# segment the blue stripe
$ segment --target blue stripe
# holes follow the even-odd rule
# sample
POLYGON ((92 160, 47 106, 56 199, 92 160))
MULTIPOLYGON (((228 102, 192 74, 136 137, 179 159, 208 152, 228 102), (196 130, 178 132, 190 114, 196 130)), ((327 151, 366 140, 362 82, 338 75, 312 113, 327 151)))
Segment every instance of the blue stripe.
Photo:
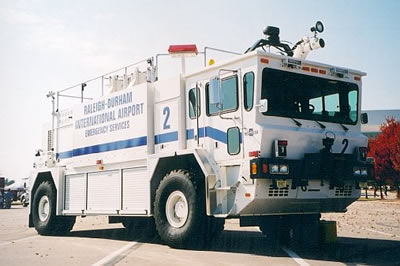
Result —
POLYGON ((62 159, 70 158, 72 157, 90 154, 111 151, 129 148, 142 146, 147 145, 147 137, 145 136, 143 137, 133 138, 131 139, 101 144, 91 146, 75 149, 71 151, 62 152, 57 154, 57 158, 62 159))
POLYGON ((168 142, 177 141, 178 139, 178 133, 177 131, 173 131, 175 132, 166 133, 158 135, 155 136, 155 144, 159 144, 168 142))
MULTIPOLYGON (((225 144, 227 143, 227 134, 224 132, 220 130, 210 127, 201 127, 203 128, 199 128, 199 134, 200 138, 209 137, 213 139, 221 142, 225 144)), ((194 129, 188 129, 187 132, 187 139, 189 140, 194 139, 194 129)))
POLYGON ((227 134, 224 132, 220 130, 210 127, 205 127, 205 133, 206 136, 218 141, 223 142, 221 143, 227 144, 227 134))
POLYGON ((122 149, 135 147, 147 145, 147 137, 138 137, 140 138, 136 138, 125 140, 102 144, 81 148, 75 149, 73 151, 73 156, 78 156, 90 154, 117 150, 122 149))
MULTIPOLYGON (((218 129, 211 127, 210 127, 206 126, 208 127, 199 128, 199 134, 200 138, 208 137, 221 142, 225 144, 227 144, 227 133, 218 129)), ((189 140, 194 139, 194 129, 188 129, 186 133, 187 135, 187 139, 189 140)), ((242 143, 242 133, 240 133, 240 143, 242 143)))
POLYGON ((72 151, 61 152, 57 154, 56 158, 58 159, 62 159, 71 158, 73 155, 73 151, 71 150, 72 151))
POLYGON ((186 136, 188 140, 194 139, 194 129, 188 129, 186 132, 186 136))
MULTIPOLYGON (((125 140, 90 146, 71 150, 72 151, 61 152, 57 154, 57 159, 64 159, 73 157, 78 156, 110 151, 142 146, 147 145, 147 136, 141 137, 125 140)), ((213 139, 221 142, 227 145, 227 136, 226 132, 210 127, 203 127, 199 129, 199 134, 200 138, 209 137, 213 139)), ((157 135, 155 137, 155 144, 159 144, 178 140, 178 131, 157 135)), ((187 140, 194 139, 194 129, 189 129, 186 132, 187 140)), ((240 142, 242 142, 242 134, 240 134, 240 142)))

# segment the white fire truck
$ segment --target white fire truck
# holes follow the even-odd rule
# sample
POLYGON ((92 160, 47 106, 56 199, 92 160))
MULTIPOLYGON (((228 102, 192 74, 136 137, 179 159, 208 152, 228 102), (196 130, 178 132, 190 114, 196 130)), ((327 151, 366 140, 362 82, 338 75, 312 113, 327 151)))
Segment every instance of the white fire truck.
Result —
POLYGON ((225 219, 240 218, 240 226, 258 226, 264 234, 286 238, 296 236, 311 237, 310 228, 317 228, 321 212, 346 212, 346 207, 360 197, 360 190, 373 175, 373 166, 366 161, 367 138, 360 133, 360 124, 368 122, 366 115, 361 113, 361 80, 365 73, 355 70, 305 60, 311 50, 324 47, 325 43, 317 34, 324 30, 321 22, 311 28, 312 36, 303 38, 292 47, 280 41, 278 27, 268 27, 264 30, 265 38, 260 39, 244 53, 220 63, 206 65, 197 71, 185 73, 185 58, 186 54, 203 55, 206 64, 208 47, 199 53, 195 45, 171 45, 168 52, 182 59, 182 71, 169 79, 158 79, 159 55, 145 60, 146 70, 136 68, 129 74, 101 76, 102 96, 92 99, 87 96, 89 81, 78 85, 81 95, 66 95, 69 88, 47 95, 53 102, 52 122, 44 129, 44 145, 37 153, 30 182, 31 194, 29 225, 43 235, 62 234, 72 230, 76 216, 107 215, 110 222, 118 222, 135 231, 153 228, 169 246, 179 247, 202 243, 223 230, 225 219), (80 103, 69 109, 60 109, 60 98, 79 98, 80 103), (104 81, 109 78, 111 93, 104 93, 104 81), (271 54, 270 49, 279 51, 271 54))

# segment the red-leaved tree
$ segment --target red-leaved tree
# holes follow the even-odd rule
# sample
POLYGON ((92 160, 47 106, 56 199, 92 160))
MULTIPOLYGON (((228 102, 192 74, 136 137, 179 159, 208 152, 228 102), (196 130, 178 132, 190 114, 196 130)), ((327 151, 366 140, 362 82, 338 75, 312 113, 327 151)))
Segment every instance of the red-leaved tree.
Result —
POLYGON ((400 126, 400 121, 397 121, 393 118, 387 118, 385 123, 381 126, 381 133, 375 138, 369 138, 369 150, 368 157, 375 157, 375 170, 377 183, 381 185, 386 184, 393 185, 397 187, 398 194, 397 192, 398 199, 400 196, 400 126))

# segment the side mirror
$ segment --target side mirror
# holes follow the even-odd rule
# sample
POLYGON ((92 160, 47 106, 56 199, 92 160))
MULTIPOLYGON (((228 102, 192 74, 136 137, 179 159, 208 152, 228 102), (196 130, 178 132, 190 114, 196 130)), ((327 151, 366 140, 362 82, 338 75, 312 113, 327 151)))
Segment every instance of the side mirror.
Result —
POLYGON ((362 113, 361 116, 361 124, 367 124, 368 122, 368 114, 366 113, 362 113))
POLYGON ((211 105, 215 105, 218 109, 222 109, 223 95, 222 95, 220 79, 218 77, 214 77, 216 78, 211 79, 209 85, 209 95, 210 103, 211 105))
POLYGON ((261 99, 259 103, 260 104, 258 104, 254 106, 259 108, 259 112, 262 113, 267 112, 268 110, 268 100, 266 99, 261 99))

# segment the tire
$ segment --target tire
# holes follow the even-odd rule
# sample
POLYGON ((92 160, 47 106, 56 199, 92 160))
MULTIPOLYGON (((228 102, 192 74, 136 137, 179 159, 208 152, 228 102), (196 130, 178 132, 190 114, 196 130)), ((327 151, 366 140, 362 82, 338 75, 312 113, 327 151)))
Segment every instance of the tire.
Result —
POLYGON ((211 239, 217 237, 223 232, 224 228, 225 220, 223 219, 212 217, 208 217, 209 221, 208 226, 208 231, 210 238, 211 239))
POLYGON ((23 207, 27 207, 28 205, 26 201, 26 199, 24 195, 23 198, 22 196, 20 200, 23 207))
POLYGON ((56 190, 54 186, 48 181, 43 181, 38 187, 35 193, 33 198, 32 213, 32 218, 35 228, 40 235, 63 235, 71 230, 75 222, 75 217, 64 217, 56 216, 56 190))
POLYGON ((201 188, 197 189, 192 177, 189 173, 181 170, 171 172, 163 178, 157 190, 154 205, 154 217, 157 230, 162 240, 166 242, 169 246, 179 248, 188 248, 201 247, 207 237, 206 231, 207 223, 205 212, 204 194, 201 188))

